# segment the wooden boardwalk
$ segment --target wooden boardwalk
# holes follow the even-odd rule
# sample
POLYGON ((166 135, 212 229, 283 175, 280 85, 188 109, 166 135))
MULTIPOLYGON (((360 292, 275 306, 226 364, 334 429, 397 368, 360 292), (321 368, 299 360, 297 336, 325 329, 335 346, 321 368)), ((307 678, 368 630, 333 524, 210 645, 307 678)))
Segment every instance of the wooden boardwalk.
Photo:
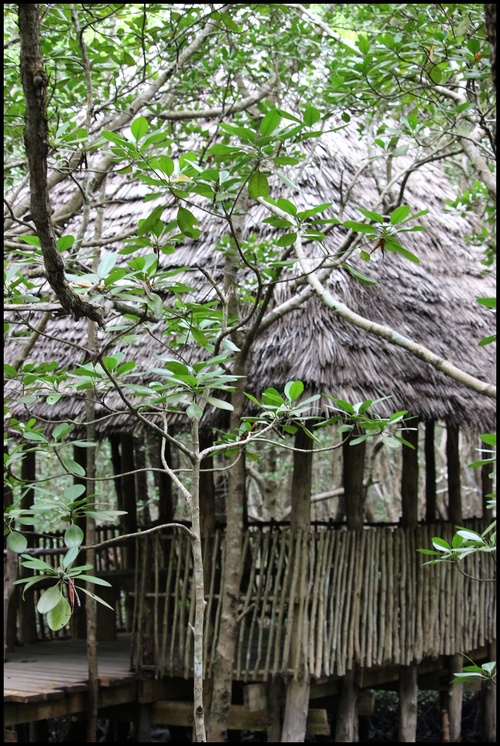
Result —
MULTIPOLYGON (((87 711, 88 677, 85 640, 61 639, 21 647, 7 654, 4 666, 4 726, 81 713, 87 711)), ((138 701, 138 684, 135 674, 130 671, 130 659, 131 639, 129 634, 123 634, 115 641, 98 643, 99 708, 134 703, 138 701)))

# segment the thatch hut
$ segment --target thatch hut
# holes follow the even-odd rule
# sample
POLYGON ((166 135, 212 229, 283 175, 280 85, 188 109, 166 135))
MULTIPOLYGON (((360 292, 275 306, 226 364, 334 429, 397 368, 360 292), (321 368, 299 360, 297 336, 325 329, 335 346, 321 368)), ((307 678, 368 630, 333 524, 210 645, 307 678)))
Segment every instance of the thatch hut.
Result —
MULTIPOLYGON (((243 525, 246 567, 252 568, 241 591, 241 626, 235 658, 235 680, 266 684, 277 677, 294 677, 300 665, 319 686, 357 671, 357 686, 372 686, 383 680, 370 672, 389 666, 410 668, 430 659, 479 649, 494 639, 493 615, 480 610, 473 588, 447 588, 445 575, 430 584, 416 558, 415 549, 429 541, 436 527, 417 526, 419 520, 431 525, 436 519, 436 486, 433 432, 436 421, 447 428, 448 521, 462 521, 459 427, 474 437, 495 427, 495 399, 476 393, 399 346, 353 326, 312 295, 302 306, 264 325, 252 348, 246 390, 258 397, 268 385, 281 390, 289 380, 303 380, 307 395, 324 392, 349 402, 382 399, 377 410, 382 416, 404 409, 417 419, 426 441, 419 449, 418 429, 407 433, 416 450, 403 449, 401 483, 393 489, 401 492, 401 527, 363 531, 365 446, 343 447, 343 486, 347 533, 318 527, 310 534, 303 496, 310 494, 312 462, 302 435, 297 435, 291 499, 293 527, 306 526, 305 531, 291 532, 276 526, 266 533, 243 525), (474 632, 456 609, 461 593, 485 624, 474 632), (293 563, 279 564, 284 556, 310 565, 308 588, 298 589, 293 563), (419 465, 425 463, 425 510, 418 514, 419 465), (445 631, 439 626, 439 600, 454 611, 445 631), (304 645, 295 648, 294 613, 304 645), (367 576, 366 597, 360 599, 359 584, 367 576), (346 605, 340 612, 332 599, 344 597, 346 605), (406 605, 417 611, 402 618, 406 605), (282 616, 290 614, 287 628, 282 616)), ((493 382, 494 358, 492 346, 477 346, 480 339, 492 333, 493 316, 476 303, 476 298, 493 295, 494 273, 481 265, 481 249, 469 240, 473 222, 445 203, 454 199, 449 184, 437 165, 430 163, 410 175, 404 198, 414 213, 428 209, 423 232, 404 234, 403 245, 421 261, 412 263, 396 253, 375 251, 368 264, 356 255, 348 261, 377 284, 363 285, 343 267, 333 272, 327 281, 328 292, 352 311, 419 343, 487 384, 493 382)), ((303 145, 306 159, 286 174, 292 186, 271 183, 271 194, 276 198, 285 194, 300 210, 328 202, 325 216, 361 220, 358 207, 373 209, 378 202, 377 161, 370 160, 353 129, 345 128, 303 145)), ((181 537, 170 546, 162 564, 160 538, 155 550, 155 577, 166 587, 154 601, 154 616, 172 623, 178 637, 141 641, 142 659, 136 662, 146 668, 154 658, 157 675, 190 676, 191 650, 183 625, 185 610, 172 583, 180 578, 183 594, 189 594, 189 552, 181 537)), ((165 198, 142 202, 148 187, 117 174, 108 176, 100 199, 105 211, 99 243, 102 252, 117 250, 142 216, 165 198)), ((221 277, 225 255, 216 248, 223 234, 222 222, 211 224, 202 211, 192 208, 204 229, 199 240, 187 239, 171 256, 161 256, 162 265, 189 267, 177 278, 195 288, 197 297, 217 297, 206 276, 221 277)), ((140 464, 134 448, 142 436, 140 423, 118 406, 116 392, 96 402, 98 437, 110 437, 116 470, 140 464), (123 411, 113 417, 106 416, 117 407, 123 411)), ((212 575, 208 574, 212 651, 207 650, 209 673, 217 640, 220 567, 224 529, 214 525, 216 486, 207 478, 204 490, 204 528, 217 533, 212 545, 212 575)), ((85 343, 85 323, 55 315, 27 360, 58 360, 67 365, 72 354, 64 339, 85 343)), ((139 358, 145 381, 163 347, 154 339, 164 331, 152 323, 150 335, 114 347, 139 358)), ((46 419, 83 420, 84 398, 64 396, 55 404, 36 402, 29 412, 46 419)), ((264 204, 250 204, 242 221, 242 237, 270 238, 274 233, 263 221, 269 214, 264 204)), ((325 249, 331 257, 345 234, 343 227, 327 230, 322 249, 314 241, 305 245, 310 261, 322 264, 325 249)), ((119 489, 122 506, 130 512, 126 530, 137 527, 135 508, 137 482, 122 479, 119 489)), ((172 519, 171 486, 166 479, 158 485, 168 499, 159 501, 159 521, 172 519)), ((291 296, 288 284, 276 284, 270 314, 291 296)), ((208 411, 203 423, 207 444, 211 428, 221 426, 221 412, 208 411)), ((20 340, 14 335, 6 338, 6 358, 12 362, 20 352, 20 340)), ((77 260, 89 265, 96 245, 84 241, 77 260)), ((64 233, 78 234, 81 214, 64 225, 64 233)), ((390 212, 390 190, 379 212, 390 212)), ((24 408, 14 402, 11 409, 20 417, 24 408)), ((81 362, 81 351, 75 350, 73 363, 81 362)), ((482 493, 491 491, 485 474, 482 493)), ((407 168, 406 155, 395 161, 407 168)), ((174 416, 172 426, 181 427, 179 416, 174 416)), ((135 592, 147 587, 144 577, 135 592)), ((104 344, 108 330, 98 333, 104 344)), ((249 279, 242 267, 239 277, 249 279)))

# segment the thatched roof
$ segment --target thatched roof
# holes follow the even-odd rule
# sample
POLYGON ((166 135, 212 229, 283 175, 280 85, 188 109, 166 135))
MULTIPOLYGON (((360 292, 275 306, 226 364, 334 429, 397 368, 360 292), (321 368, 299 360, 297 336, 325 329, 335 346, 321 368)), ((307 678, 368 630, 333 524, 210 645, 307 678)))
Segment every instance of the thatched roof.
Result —
MULTIPOLYGON (((403 234, 402 244, 421 259, 418 265, 395 253, 376 251, 368 264, 357 255, 350 262, 378 282, 373 286, 363 285, 342 268, 333 272, 328 285, 330 292, 352 310, 373 321, 387 325, 452 362, 460 368, 486 382, 495 382, 494 346, 479 347, 477 343, 483 337, 493 333, 494 315, 476 303, 476 298, 494 295, 495 279, 492 272, 485 273, 481 264, 482 250, 467 241, 474 223, 455 210, 445 210, 445 200, 455 197, 438 164, 428 164, 411 175, 403 200, 416 212, 428 208, 429 214, 420 220, 427 231, 403 234)), ((400 348, 352 326, 312 297, 306 304, 277 321, 258 338, 252 351, 247 390, 257 396, 269 385, 281 389, 287 381, 301 379, 311 393, 326 392, 352 402, 391 395, 391 399, 376 409, 383 415, 403 408, 425 420, 445 420, 459 424, 468 424, 484 432, 495 425, 495 402, 466 388, 400 348)), ((376 184, 366 156, 366 148, 355 131, 350 128, 328 134, 302 146, 309 155, 304 163, 286 173, 301 190, 294 194, 277 181, 270 190, 273 197, 279 196, 274 186, 303 209, 325 202, 333 203, 324 215, 338 217, 338 207, 355 172, 366 162, 366 166, 352 188, 343 218, 362 220, 358 207, 371 209, 378 199, 376 184)), ((115 174, 107 179, 103 237, 110 239, 134 228, 139 217, 144 217, 162 198, 143 204, 148 187, 115 174)), ((199 240, 188 240, 170 256, 161 256, 162 265, 203 265, 216 277, 221 275, 224 259, 222 253, 214 249, 225 227, 194 208, 204 229, 199 240)), ((65 338, 85 343, 85 323, 60 316, 52 320, 46 330, 57 338, 40 340, 28 358, 36 361, 57 359, 67 366, 74 352, 60 341, 65 338)), ((64 397, 55 405, 38 404, 35 411, 46 417, 82 416, 83 401, 64 397)), ((244 235, 273 236, 271 229, 261 221, 270 214, 263 205, 253 203, 245 218, 244 235)), ((130 356, 140 356, 146 375, 160 349, 151 336, 144 336, 136 343, 133 355, 130 347, 121 346, 130 356)), ((195 268, 181 276, 205 297, 212 292, 204 276, 195 268)), ((131 417, 124 414, 99 426, 102 432, 131 427, 131 417)), ((324 244, 332 254, 346 232, 342 228, 328 231, 324 244)), ((274 293, 274 305, 284 300, 290 292, 285 284, 277 284, 274 293)), ((12 360, 19 351, 19 344, 9 338, 6 343, 6 358, 12 360)), ((66 225, 65 233, 77 234, 80 217, 66 225)), ((309 255, 319 257, 317 245, 304 244, 309 255)), ((114 394, 106 401, 123 409, 118 397, 114 394)), ((395 167, 406 165, 404 157, 395 160, 395 167)), ((67 183, 56 198, 63 201, 67 183)), ((81 361, 81 354, 76 352, 74 362, 81 361)), ((109 250, 116 251, 118 246, 109 244, 109 250)), ((99 332, 100 339, 105 339, 107 332, 99 332)), ((78 254, 85 262, 84 249, 78 254)))

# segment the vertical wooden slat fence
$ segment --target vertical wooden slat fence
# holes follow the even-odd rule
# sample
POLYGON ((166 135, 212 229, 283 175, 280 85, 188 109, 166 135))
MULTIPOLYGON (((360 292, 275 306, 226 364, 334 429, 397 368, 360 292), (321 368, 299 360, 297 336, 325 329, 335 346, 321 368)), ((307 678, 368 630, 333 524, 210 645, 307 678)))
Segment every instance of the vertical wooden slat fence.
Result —
MULTIPOLYGON (((495 637, 495 583, 473 581, 448 565, 423 565, 428 558, 416 551, 418 547, 430 547, 433 535, 451 539, 455 528, 449 523, 433 526, 421 525, 414 529, 395 527, 368 527, 359 532, 322 527, 293 534, 285 527, 249 528, 243 539, 243 567, 248 568, 242 586, 234 671, 235 679, 246 681, 265 680, 277 674, 295 675, 302 648, 311 677, 342 675, 355 664, 364 667, 416 664, 424 658, 466 652, 481 647, 495 637), (293 622, 303 631, 301 648, 291 645, 293 622)), ((193 582, 190 538, 184 532, 171 536, 166 568, 157 568, 151 605, 152 613, 162 615, 151 627, 158 638, 153 645, 156 674, 192 676, 192 662, 193 582)), ((210 677, 219 633, 221 591, 220 584, 225 535, 218 531, 208 545, 212 549, 205 621, 205 671, 210 677)), ((466 572, 484 578, 493 574, 493 562, 490 556, 476 554, 467 559, 466 572)), ((142 555, 147 541, 154 555, 155 539, 146 537, 138 543, 142 555)), ((463 523, 481 530, 482 523, 477 519, 463 523)), ((138 636, 142 635, 143 624, 138 617, 135 629, 138 636)), ((143 573, 151 573, 150 562, 142 563, 143 573)), ((146 577, 139 576, 139 585, 146 588, 146 577)), ((152 663, 139 656, 136 665, 152 663)))

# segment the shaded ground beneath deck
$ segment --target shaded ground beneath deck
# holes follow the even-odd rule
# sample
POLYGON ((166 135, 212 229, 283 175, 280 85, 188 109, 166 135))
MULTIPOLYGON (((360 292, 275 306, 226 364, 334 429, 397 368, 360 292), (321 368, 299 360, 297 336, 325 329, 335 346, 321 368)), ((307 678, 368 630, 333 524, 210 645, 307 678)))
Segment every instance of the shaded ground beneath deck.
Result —
MULTIPOLYGON (((360 742, 398 742, 398 697, 396 693, 387 691, 378 691, 375 711, 366 724, 368 730, 365 737, 360 737, 360 742)), ((417 734, 416 742, 442 742, 441 715, 438 693, 433 691, 420 691, 419 696, 417 734)), ((461 742, 483 742, 482 733, 482 707, 479 693, 464 693, 461 742)), ((49 721, 49 742, 86 742, 85 731, 79 722, 70 718, 49 721)), ((161 725, 151 727, 151 742, 164 742, 191 743, 190 729, 178 727, 170 729, 161 725)), ((128 723, 115 726, 110 729, 105 721, 99 721, 98 742, 135 742, 128 723)), ((229 742, 268 742, 264 733, 240 732, 229 732, 229 742)), ((306 742, 333 742, 333 738, 306 736, 306 742)))

